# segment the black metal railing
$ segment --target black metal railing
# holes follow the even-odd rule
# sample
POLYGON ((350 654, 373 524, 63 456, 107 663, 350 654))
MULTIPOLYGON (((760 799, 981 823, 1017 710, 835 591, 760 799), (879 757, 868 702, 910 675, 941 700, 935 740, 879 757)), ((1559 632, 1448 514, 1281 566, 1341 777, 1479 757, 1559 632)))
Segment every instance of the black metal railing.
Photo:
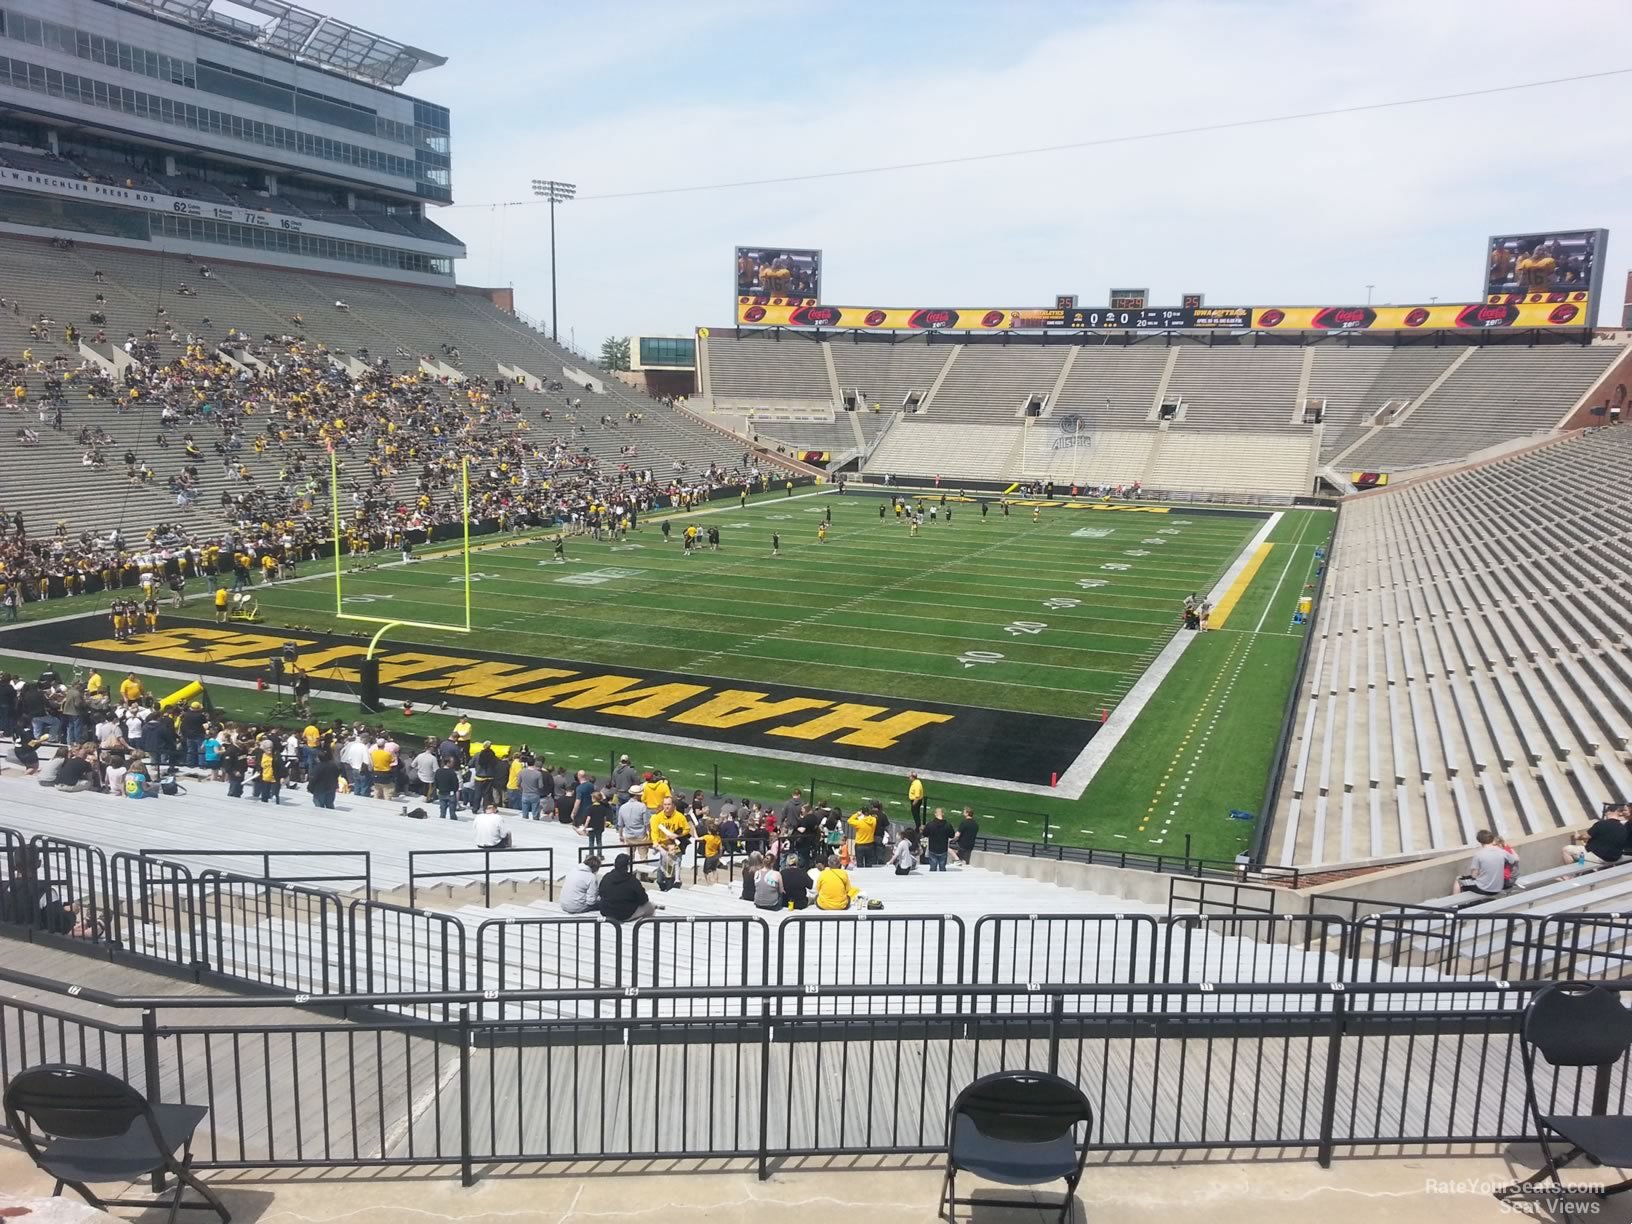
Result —
MULTIPOLYGON (((0 1000, 0 1079, 43 1061, 97 1065, 133 1082, 155 1101, 190 1101, 210 1110, 193 1147, 201 1170, 447 1166, 470 1185, 480 1165, 748 1158, 764 1176, 782 1158, 943 1152, 947 1112, 958 1091, 975 1077, 1006 1068, 1050 1071, 1080 1086, 1096 1107, 1090 1146, 1110 1152, 1267 1151, 1319 1160, 1384 1144, 1445 1148, 1533 1139, 1517 1036, 1523 1006, 1546 981, 1481 979, 1458 984, 1467 1006, 1446 1006, 1438 983, 1079 983, 1043 985, 761 986, 346 994, 330 1000, 364 1016, 434 1003, 448 1018, 274 1023, 259 1014, 285 1000, 250 996, 127 997, 0 968, 0 981, 65 998, 64 1006, 0 1000), (134 1014, 130 1023, 94 1020, 65 1008, 87 1004, 134 1014), (842 1002, 887 997, 889 1006, 870 1013, 842 1002)), ((1535 1089, 1540 1110, 1570 1112, 1593 1098, 1624 1109, 1632 1081, 1626 1058, 1604 1068, 1540 1068, 1535 1089)), ((1605 983, 1626 992, 1632 979, 1605 983)))
POLYGON ((493 880, 535 880, 541 877, 548 886, 555 882, 554 848, 492 847, 475 847, 454 849, 409 851, 408 905, 416 908, 419 889, 428 882, 440 880, 478 881, 481 885, 484 906, 492 906, 493 880), (421 865, 427 859, 453 858, 463 862, 480 857, 480 866, 463 866, 442 870, 432 870, 421 865))
MULTIPOLYGON (((159 858, 171 856, 196 860, 246 859, 259 864, 260 872, 256 878, 271 884, 292 885, 322 885, 333 889, 360 890, 371 900, 374 896, 371 852, 344 850, 226 850, 189 847, 185 848, 144 848, 137 851, 140 856, 159 858), (312 858, 357 860, 360 864, 359 870, 293 874, 274 867, 281 860, 312 858)), ((235 873, 249 879, 248 871, 235 873)))
POLYGON ((1301 869, 1270 864, 1203 858, 1187 854, 1170 855, 1035 842, 1011 838, 980 836, 976 843, 977 853, 982 852, 1112 867, 1191 877, 1256 883, 1297 888, 1301 869))
POLYGON ((969 929, 954 915, 802 911, 773 924, 758 914, 709 918, 666 915, 624 926, 592 917, 546 916, 483 922, 471 937, 458 917, 359 899, 347 902, 335 893, 210 870, 193 877, 184 865, 122 853, 107 861, 92 849, 43 838, 12 844, 11 867, 27 849, 32 877, 5 882, 0 922, 15 933, 194 976, 224 978, 294 995, 319 996, 384 989, 419 995, 468 987, 643 990, 728 983, 784 986, 1021 985, 1069 980, 1185 982, 1235 978, 1290 981, 1448 980, 1492 975, 1513 979, 1612 975, 1632 952, 1632 923, 1610 915, 1529 916, 1397 911, 1350 920, 1328 915, 986 915, 969 929), (36 898, 80 906, 76 920, 48 921, 36 898))
MULTIPOLYGON (((1255 858, 1237 859, 1212 859, 1190 854, 1188 835, 1181 854, 1162 854, 1062 843, 1049 834, 1060 818, 1045 807, 1021 810, 994 808, 969 795, 977 815, 1036 825, 1042 840, 981 835, 976 838, 976 851, 1106 866, 1159 873, 1245 881, 1296 888, 1300 869, 1264 863, 1255 858)), ((823 797, 844 803, 860 801, 870 793, 860 789, 855 785, 813 775, 805 798, 813 804, 823 797)), ((927 803, 926 814, 938 807, 946 808, 948 822, 958 825, 964 801, 954 793, 953 799, 938 795, 927 803)), ((894 824, 911 823, 905 808, 892 805, 887 815, 894 824)))

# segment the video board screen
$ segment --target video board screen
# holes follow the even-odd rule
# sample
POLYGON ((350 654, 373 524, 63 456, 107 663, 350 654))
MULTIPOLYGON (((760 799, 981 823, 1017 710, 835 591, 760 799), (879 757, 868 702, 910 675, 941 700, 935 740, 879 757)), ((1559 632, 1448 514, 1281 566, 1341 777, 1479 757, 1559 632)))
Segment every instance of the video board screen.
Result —
POLYGON ((820 301, 821 255, 819 250, 778 246, 738 246, 736 250, 735 293, 737 297, 765 297, 802 300, 812 303, 820 301))
POLYGON ((1537 299, 1537 295, 1569 295, 1585 293, 1595 302, 1600 291, 1607 244, 1607 230, 1551 230, 1519 235, 1497 235, 1487 243, 1484 297, 1487 303, 1504 304, 1537 299))

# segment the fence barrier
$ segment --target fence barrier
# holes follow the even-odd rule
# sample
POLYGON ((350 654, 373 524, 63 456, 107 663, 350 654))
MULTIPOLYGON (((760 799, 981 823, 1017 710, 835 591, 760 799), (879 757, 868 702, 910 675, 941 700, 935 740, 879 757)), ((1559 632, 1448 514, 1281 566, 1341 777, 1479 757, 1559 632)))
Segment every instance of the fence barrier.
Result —
MULTIPOLYGON (((331 1000, 367 1017, 435 1005, 446 1019, 392 1018, 274 1023, 255 1014, 288 1001, 274 996, 129 997, 0 968, 0 981, 131 1015, 131 1023, 89 1018, 47 1003, 0 1000, 0 1079, 41 1062, 64 1061, 103 1068, 136 1084, 154 1101, 189 1101, 210 1110, 195 1142, 197 1169, 446 1166, 470 1185, 479 1166, 520 1163, 747 1158, 766 1176, 772 1162, 790 1158, 942 1152, 947 1112, 959 1089, 978 1076, 1006 1068, 1049 1071, 1079 1085, 1096 1110, 1090 1145, 1102 1152, 1266 1151, 1330 1161, 1341 1151, 1369 1156, 1377 1145, 1454 1146, 1531 1140, 1517 1033, 1523 1004, 1548 982, 1479 980, 1457 984, 1468 1006, 1446 1007, 1435 982, 1265 982, 879 986, 758 986, 338 994, 331 1000), (839 1006, 801 1015, 796 1005, 872 996, 889 1002, 873 1014, 839 1006), (1203 1008, 1223 998, 1241 1006, 1203 1008)), ((1630 1083, 1626 1058, 1608 1067, 1540 1069, 1536 1091, 1540 1110, 1569 1112, 1592 1098, 1623 1109, 1630 1083)))

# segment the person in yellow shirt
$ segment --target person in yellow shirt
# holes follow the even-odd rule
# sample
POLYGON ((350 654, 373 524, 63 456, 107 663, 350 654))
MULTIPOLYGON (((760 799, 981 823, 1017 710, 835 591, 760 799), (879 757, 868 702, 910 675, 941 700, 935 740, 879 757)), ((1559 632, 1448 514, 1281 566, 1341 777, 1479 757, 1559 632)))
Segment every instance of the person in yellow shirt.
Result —
POLYGON ((925 809, 925 793, 923 785, 916 772, 910 772, 909 777, 909 784, 907 792, 912 821, 915 827, 921 828, 924 823, 923 816, 925 809))
POLYGON ((663 801, 671 796, 671 787, 660 771, 653 771, 649 779, 643 783, 641 798, 648 810, 654 812, 663 806, 663 801))
POLYGON ((649 825, 649 834, 654 850, 660 853, 667 850, 681 857, 690 842, 693 831, 690 823, 684 813, 676 809, 672 797, 665 797, 661 802, 661 807, 652 815, 649 825))
POLYGON ((127 673, 126 678, 120 683, 119 690, 123 703, 130 704, 139 701, 145 694, 144 685, 131 673, 127 673))
POLYGON ((509 755, 509 765, 505 787, 505 806, 520 809, 520 794, 519 777, 525 766, 520 751, 509 755))
POLYGON ((106 681, 99 671, 92 670, 86 684, 86 692, 88 696, 96 696, 104 694, 106 689, 106 681))
POLYGON ((1542 291, 1548 288, 1557 270, 1557 262, 1544 243, 1535 247, 1532 251, 1521 254, 1517 262, 1517 277, 1521 291, 1530 292, 1542 291))
POLYGON ((473 729, 472 724, 466 716, 460 714, 456 723, 450 733, 450 739, 460 747, 464 754, 466 762, 470 760, 473 729))
POLYGON ((874 865, 874 846, 877 830, 877 819, 872 813, 864 810, 858 810, 849 817, 847 823, 854 832, 853 836, 856 849, 856 864, 858 868, 870 867, 874 865))
POLYGON ((373 790, 381 798, 390 798, 386 788, 395 789, 396 762, 383 740, 377 740, 370 750, 370 762, 373 790))
POLYGON ((819 873, 816 883, 816 905, 819 910, 847 910, 853 898, 859 891, 851 883, 847 872, 842 869, 837 856, 829 856, 824 869, 819 873))
POLYGON ((701 839, 703 862, 703 871, 705 878, 710 877, 718 870, 719 861, 723 851, 723 840, 719 833, 717 823, 710 819, 705 826, 701 839))
POLYGON ((225 586, 217 586, 213 598, 217 623, 225 623, 228 618, 229 595, 225 586))

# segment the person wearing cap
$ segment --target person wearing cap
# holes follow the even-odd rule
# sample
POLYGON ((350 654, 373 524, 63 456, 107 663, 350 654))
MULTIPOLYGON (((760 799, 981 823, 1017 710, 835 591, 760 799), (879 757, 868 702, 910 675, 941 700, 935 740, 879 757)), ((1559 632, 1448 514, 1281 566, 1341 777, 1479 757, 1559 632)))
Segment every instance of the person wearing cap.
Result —
POLYGON ((178 724, 183 750, 183 764, 189 768, 198 768, 208 720, 201 701, 193 701, 180 715, 178 724))
POLYGON ((655 813, 662 807, 664 799, 671 797, 671 787, 661 771, 653 770, 647 777, 642 788, 642 799, 650 813, 655 813))
POLYGON ((568 872, 563 882, 559 902, 561 910, 570 915, 598 912, 600 907, 598 871, 602 861, 598 855, 590 854, 568 872))
POLYGON ((627 794, 630 787, 640 781, 638 774, 632 765, 630 755, 624 754, 619 758, 619 762, 612 774, 612 786, 615 794, 627 794))
POLYGON ((619 837, 627 845, 648 843, 647 835, 650 815, 642 798, 643 788, 638 782, 628 788, 626 801, 617 810, 616 823, 619 837))

